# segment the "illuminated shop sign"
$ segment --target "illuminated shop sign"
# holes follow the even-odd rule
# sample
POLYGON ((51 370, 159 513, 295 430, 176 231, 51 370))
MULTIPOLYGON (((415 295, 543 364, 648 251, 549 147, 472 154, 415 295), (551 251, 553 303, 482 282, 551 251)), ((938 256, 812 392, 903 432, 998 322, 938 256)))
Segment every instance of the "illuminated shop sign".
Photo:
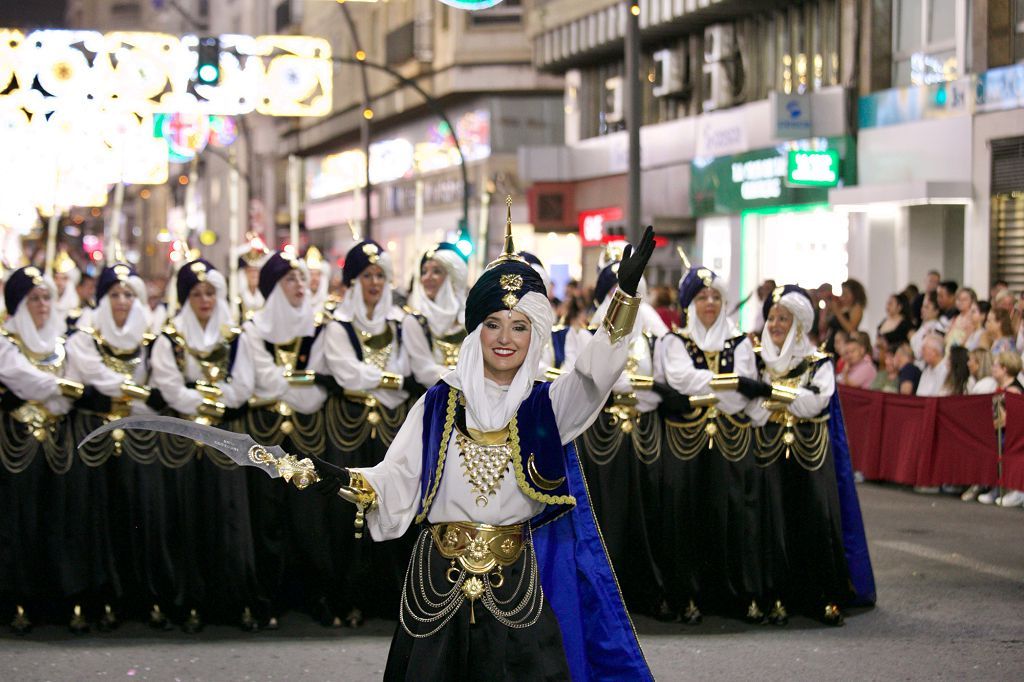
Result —
POLYGON ((624 227, 623 219, 624 215, 622 207, 611 207, 601 209, 581 211, 578 217, 579 235, 583 246, 599 245, 609 241, 622 240, 624 227), (617 236, 608 233, 611 226, 617 228, 617 236))
POLYGON ((837 150, 828 149, 819 151, 801 150, 791 150, 788 155, 788 162, 786 179, 788 184, 792 186, 833 187, 837 185, 840 179, 839 170, 840 160, 837 150))
POLYGON ((695 216, 734 214, 754 208, 828 202, 828 187, 856 182, 855 154, 854 141, 849 137, 815 138, 785 143, 777 147, 692 163, 690 189, 691 201, 695 216))

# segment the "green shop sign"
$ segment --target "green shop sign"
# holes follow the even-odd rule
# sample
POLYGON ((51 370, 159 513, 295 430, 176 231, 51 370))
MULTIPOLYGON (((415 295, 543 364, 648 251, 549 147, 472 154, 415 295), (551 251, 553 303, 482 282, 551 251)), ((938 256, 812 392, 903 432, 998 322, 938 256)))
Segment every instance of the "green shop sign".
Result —
POLYGON ((751 209, 775 206, 828 203, 828 187, 856 183, 856 153, 853 139, 847 136, 797 141, 770 148, 737 155, 718 157, 708 162, 696 161, 691 163, 690 196, 695 216, 734 214, 751 209))

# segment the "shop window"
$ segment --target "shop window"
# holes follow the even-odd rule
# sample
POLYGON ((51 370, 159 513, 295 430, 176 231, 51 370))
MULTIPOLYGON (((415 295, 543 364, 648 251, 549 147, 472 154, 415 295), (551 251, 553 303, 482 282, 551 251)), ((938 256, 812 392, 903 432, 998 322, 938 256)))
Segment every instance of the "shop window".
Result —
POLYGON ((896 86, 922 85, 956 79, 968 72, 969 0, 895 0, 893 4, 893 79, 896 86))

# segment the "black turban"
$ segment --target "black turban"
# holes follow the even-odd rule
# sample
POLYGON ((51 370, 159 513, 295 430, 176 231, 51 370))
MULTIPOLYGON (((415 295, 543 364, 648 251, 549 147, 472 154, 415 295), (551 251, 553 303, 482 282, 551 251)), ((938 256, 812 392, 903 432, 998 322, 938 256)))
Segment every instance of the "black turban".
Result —
POLYGON ((183 306, 193 288, 201 282, 205 282, 207 273, 216 270, 210 262, 201 258, 189 262, 182 266, 178 273, 176 283, 176 290, 179 305, 183 306))
POLYGON ((521 261, 509 260, 499 263, 484 272, 469 291, 466 303, 465 321, 467 333, 471 333, 479 324, 491 314, 500 310, 511 310, 523 296, 531 292, 537 293, 546 298, 546 288, 542 279, 530 265, 521 261))

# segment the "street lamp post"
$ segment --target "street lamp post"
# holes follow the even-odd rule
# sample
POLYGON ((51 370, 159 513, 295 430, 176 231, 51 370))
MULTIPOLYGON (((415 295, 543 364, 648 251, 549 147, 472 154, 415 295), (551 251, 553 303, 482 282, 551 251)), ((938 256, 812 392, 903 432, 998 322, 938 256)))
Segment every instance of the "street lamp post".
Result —
POLYGON ((626 117, 628 141, 628 191, 626 237, 630 243, 637 244, 640 238, 641 206, 640 130, 642 122, 642 94, 640 80, 640 61, 639 0, 627 0, 625 48, 625 83, 626 117))

